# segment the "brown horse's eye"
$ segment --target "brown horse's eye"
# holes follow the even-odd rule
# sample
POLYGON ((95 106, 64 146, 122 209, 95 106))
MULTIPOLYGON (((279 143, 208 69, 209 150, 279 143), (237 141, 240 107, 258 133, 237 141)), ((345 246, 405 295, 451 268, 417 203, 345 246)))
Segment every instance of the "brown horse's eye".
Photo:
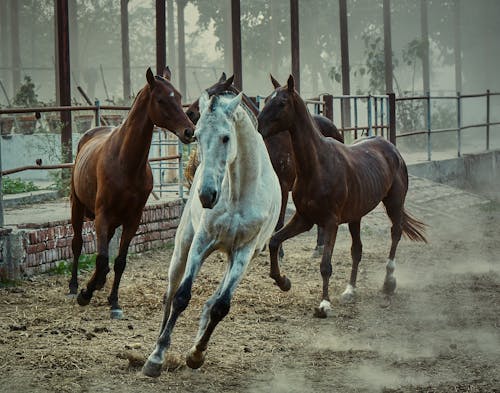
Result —
POLYGON ((222 141, 225 145, 229 140, 229 136, 225 135, 224 137, 223 135, 222 141))

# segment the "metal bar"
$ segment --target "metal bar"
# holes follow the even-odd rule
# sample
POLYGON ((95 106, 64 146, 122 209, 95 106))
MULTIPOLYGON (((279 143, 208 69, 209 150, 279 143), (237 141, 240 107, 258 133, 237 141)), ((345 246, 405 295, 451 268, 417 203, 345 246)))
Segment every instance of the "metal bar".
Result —
POLYGON ((379 100, 375 97, 373 98, 374 108, 374 115, 375 135, 377 135, 378 117, 378 106, 377 101, 379 100))
POLYGON ((368 136, 372 136, 372 115, 371 100, 371 96, 369 96, 367 100, 367 113, 368 131, 368 136))
POLYGON ((461 97, 460 92, 457 92, 457 154, 459 158, 461 155, 461 104, 461 97))
POLYGON ((290 14, 291 36, 291 51, 292 73, 295 83, 295 88, 300 94, 300 56, 299 33, 299 13, 298 0, 290 0, 290 14))
POLYGON ((354 138, 357 139, 358 137, 358 99, 356 96, 354 99, 354 129, 355 127, 354 138))
POLYGON ((431 161, 431 150, 432 152, 431 143, 431 101, 430 92, 427 92, 427 104, 426 108, 427 124, 427 151, 428 161, 431 161))
POLYGON ((242 71, 242 50, 241 41, 240 0, 231 0, 231 15, 232 37, 233 66, 234 82, 235 87, 241 91, 243 90, 242 71))
POLYGON ((183 177, 183 145, 179 139, 178 141, 178 172, 179 192, 179 196, 182 201, 184 197, 184 191, 182 179, 183 177))
POLYGON ((100 127, 101 125, 101 117, 100 102, 101 101, 97 100, 95 102, 95 117, 96 127, 100 127))
POLYGON ((486 101, 486 149, 487 151, 490 150, 490 104, 490 100, 489 89, 487 90, 486 101))

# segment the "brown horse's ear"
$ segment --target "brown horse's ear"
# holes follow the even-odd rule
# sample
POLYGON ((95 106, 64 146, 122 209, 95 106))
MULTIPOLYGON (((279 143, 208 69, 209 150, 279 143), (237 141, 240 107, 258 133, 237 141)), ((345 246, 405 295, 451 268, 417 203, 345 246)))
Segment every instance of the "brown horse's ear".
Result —
POLYGON ((224 88, 227 90, 232 84, 234 80, 234 75, 231 76, 231 77, 227 79, 224 83, 224 88))
POLYGON ((275 89, 281 86, 279 82, 271 75, 273 74, 270 74, 270 78, 273 85, 275 89))
POLYGON ((163 71, 163 77, 168 80, 170 81, 171 79, 171 72, 168 66, 166 66, 163 71))
POLYGON ((226 76, 225 72, 222 72, 222 74, 218 82, 219 83, 225 82, 226 80, 226 76))
POLYGON ((292 93, 294 92, 294 79, 292 75, 290 75, 287 82, 288 91, 292 93))
POLYGON ((151 89, 153 89, 155 85, 155 78, 152 72, 150 66, 147 70, 146 77, 148 83, 151 89))

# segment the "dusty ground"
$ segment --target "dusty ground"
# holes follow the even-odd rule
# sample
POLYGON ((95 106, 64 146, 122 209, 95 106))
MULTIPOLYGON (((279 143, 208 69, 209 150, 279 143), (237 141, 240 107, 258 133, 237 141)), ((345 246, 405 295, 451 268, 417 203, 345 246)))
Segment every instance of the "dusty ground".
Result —
MULTIPOLYGON (((428 223, 429 245, 401 241, 397 256, 398 289, 393 297, 387 298, 380 292, 389 244, 389 229, 384 214, 372 214, 363 225, 362 236, 364 251, 356 301, 347 305, 340 304, 338 299, 346 284, 350 270, 350 242, 346 228, 340 230, 334 256, 334 275, 332 279, 334 313, 328 319, 314 319, 312 314, 320 299, 319 260, 311 258, 315 230, 284 243, 286 255, 281 268, 293 282, 291 292, 283 293, 268 279, 268 254, 255 259, 233 300, 231 312, 218 327, 210 344, 206 362, 199 371, 192 371, 183 364, 184 355, 193 342, 202 305, 212 292, 222 274, 224 263, 220 256, 214 255, 205 264, 195 285, 192 302, 178 322, 168 362, 171 369, 155 380, 141 375, 140 366, 130 365, 127 356, 146 357, 153 348, 161 318, 161 304, 171 249, 131 257, 121 287, 121 300, 126 319, 110 321, 106 302, 107 290, 99 292, 88 307, 83 308, 65 297, 68 277, 45 275, 37 276, 14 287, 0 289, 0 392, 155 392, 159 391, 202 392, 500 392, 500 205, 496 202, 476 205, 468 210, 448 203, 426 203, 419 195, 421 202, 410 204, 411 211, 428 223)), ((88 279, 90 272, 83 272, 81 281, 88 279)))

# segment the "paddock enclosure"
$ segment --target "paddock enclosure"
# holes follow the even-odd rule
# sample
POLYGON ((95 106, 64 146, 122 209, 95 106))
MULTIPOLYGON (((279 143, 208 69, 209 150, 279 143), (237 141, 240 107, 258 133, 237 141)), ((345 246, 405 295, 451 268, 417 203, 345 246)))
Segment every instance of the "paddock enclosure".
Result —
MULTIPOLYGON (((96 293, 91 306, 83 308, 65 297, 68 276, 47 274, 34 276, 16 286, 0 288, 0 391, 11 392, 155 392, 159 391, 246 392, 497 392, 500 385, 500 264, 498 260, 498 234, 500 230, 500 207, 498 203, 468 192, 411 176, 407 207, 427 223, 428 245, 402 240, 396 256, 398 287, 394 296, 387 298, 381 292, 385 266, 389 221, 380 206, 362 221, 363 258, 361 262, 356 301, 351 304, 340 304, 339 297, 347 282, 350 269, 350 237, 346 226, 341 226, 333 256, 332 296, 333 314, 325 320, 311 317, 320 295, 319 259, 312 259, 316 231, 308 232, 284 243, 285 257, 282 263, 293 286, 289 292, 281 292, 268 276, 269 258, 267 252, 252 261, 247 274, 236 292, 229 314, 214 333, 205 364, 196 372, 185 367, 184 357, 194 340, 202 305, 215 288, 224 268, 225 258, 216 254, 208 259, 194 285, 192 301, 178 322, 169 356, 165 362, 169 369, 156 380, 141 375, 141 364, 154 346, 161 320, 161 304, 172 248, 132 255, 121 285, 121 302, 127 312, 124 320, 110 320, 106 299, 108 286, 96 293)), ((87 280, 90 272, 82 272, 81 279, 87 280)))

